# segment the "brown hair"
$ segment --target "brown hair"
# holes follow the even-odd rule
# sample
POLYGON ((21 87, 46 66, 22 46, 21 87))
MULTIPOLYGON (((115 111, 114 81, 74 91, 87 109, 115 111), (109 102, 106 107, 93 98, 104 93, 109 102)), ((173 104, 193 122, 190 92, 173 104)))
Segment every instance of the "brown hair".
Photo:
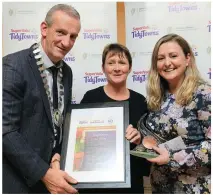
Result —
POLYGON ((126 57, 128 61, 130 66, 129 69, 131 69, 132 65, 132 58, 130 52, 126 46, 125 48, 125 46, 118 43, 114 43, 106 45, 103 51, 102 56, 102 66, 104 67, 105 62, 107 54, 109 53, 113 56, 114 55, 119 55, 119 57, 124 57, 124 56, 126 57))

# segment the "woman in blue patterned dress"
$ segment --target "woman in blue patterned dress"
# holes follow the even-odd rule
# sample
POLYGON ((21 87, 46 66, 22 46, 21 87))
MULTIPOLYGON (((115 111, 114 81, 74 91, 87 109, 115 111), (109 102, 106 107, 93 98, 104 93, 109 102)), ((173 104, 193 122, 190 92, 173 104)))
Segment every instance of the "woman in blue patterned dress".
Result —
POLYGON ((181 36, 174 34, 168 34, 161 38, 155 45, 152 56, 152 63, 148 78, 147 93, 147 101, 150 112, 147 118, 147 123, 151 128, 153 132, 166 140, 171 140, 179 136, 181 137, 186 147, 184 149, 169 151, 165 148, 153 147, 153 149, 159 153, 158 157, 148 160, 153 163, 151 174, 152 193, 177 193, 181 194, 186 193, 210 193, 211 186, 211 135, 211 86, 200 77, 195 62, 195 57, 188 43, 181 36))

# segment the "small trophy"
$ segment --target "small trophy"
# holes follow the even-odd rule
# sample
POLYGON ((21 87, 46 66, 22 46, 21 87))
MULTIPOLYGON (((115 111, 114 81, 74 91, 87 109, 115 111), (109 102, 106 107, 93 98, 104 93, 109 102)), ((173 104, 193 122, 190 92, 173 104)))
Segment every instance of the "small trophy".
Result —
POLYGON ((130 151, 130 155, 131 154, 135 156, 148 159, 151 158, 155 158, 159 155, 153 150, 152 149, 153 146, 157 146, 157 141, 154 137, 150 136, 145 136, 142 141, 142 144, 138 145, 135 149, 130 151))
POLYGON ((144 114, 141 118, 138 123, 138 129, 141 133, 143 137, 142 144, 138 145, 135 149, 130 151, 130 155, 131 154, 135 156, 148 159, 151 158, 155 158, 160 154, 157 154, 153 149, 152 150, 153 146, 157 146, 160 144, 165 142, 167 140, 165 140, 153 132, 147 123, 146 118, 147 118, 147 114, 144 114))

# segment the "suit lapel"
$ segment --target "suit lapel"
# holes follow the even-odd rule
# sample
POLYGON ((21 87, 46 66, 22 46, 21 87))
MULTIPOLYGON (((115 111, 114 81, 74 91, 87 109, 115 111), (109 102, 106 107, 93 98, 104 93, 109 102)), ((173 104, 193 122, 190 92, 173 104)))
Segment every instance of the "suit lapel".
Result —
POLYGON ((45 91, 43 82, 39 72, 38 67, 36 63, 36 60, 35 60, 32 47, 30 49, 29 59, 29 63, 31 67, 33 72, 38 86, 40 90, 41 95, 45 109, 46 112, 50 123, 51 125, 52 126, 53 126, 51 114, 48 98, 46 94, 46 91, 45 91))
MULTIPOLYGON (((64 117, 65 115, 67 110, 67 106, 69 105, 67 105, 70 98, 69 98, 71 95, 71 87, 69 83, 70 83, 70 78, 71 80, 69 73, 71 72, 68 70, 66 70, 67 68, 64 62, 63 71, 63 77, 64 93, 64 117)), ((70 103, 71 105, 71 102, 70 103)))

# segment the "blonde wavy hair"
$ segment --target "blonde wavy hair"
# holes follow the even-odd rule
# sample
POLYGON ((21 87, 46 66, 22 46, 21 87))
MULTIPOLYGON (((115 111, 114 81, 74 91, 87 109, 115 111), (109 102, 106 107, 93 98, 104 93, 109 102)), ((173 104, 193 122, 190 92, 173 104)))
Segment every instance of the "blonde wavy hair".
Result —
POLYGON ((165 93, 168 89, 168 84, 166 80, 160 76, 157 70, 157 63, 159 47, 164 43, 169 42, 176 42, 182 49, 185 56, 190 55, 190 60, 187 67, 185 71, 185 77, 183 82, 181 86, 177 91, 175 94, 176 102, 180 105, 186 105, 192 100, 193 94, 193 93, 197 88, 200 82, 204 82, 200 75, 195 63, 195 58, 191 48, 190 47, 187 41, 180 36, 176 34, 167 34, 158 40, 158 41, 155 45, 152 55, 151 63, 151 67, 148 75, 147 94, 147 100, 148 106, 150 110, 159 110, 161 106, 162 101, 165 95, 165 93))

